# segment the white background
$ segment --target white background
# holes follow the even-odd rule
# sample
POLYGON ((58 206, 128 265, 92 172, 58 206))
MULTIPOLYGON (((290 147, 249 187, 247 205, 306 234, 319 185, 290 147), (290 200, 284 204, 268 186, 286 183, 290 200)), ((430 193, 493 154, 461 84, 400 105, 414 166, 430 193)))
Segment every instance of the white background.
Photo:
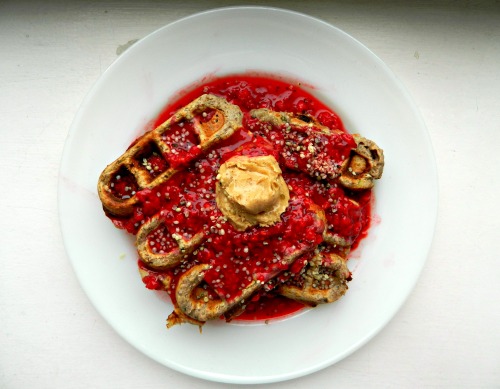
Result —
MULTIPOLYGON (((265 387, 277 388, 372 387, 500 387, 500 228, 498 154, 500 143, 500 4, 496 2, 353 2, 266 2, 251 2, 297 10, 334 24, 365 44, 389 66, 408 88, 423 116, 432 140, 438 165, 440 198, 436 233, 427 264, 413 293, 394 319, 370 343, 338 364, 306 377, 265 387)), ((123 341, 96 312, 77 282, 62 243, 57 211, 57 186, 60 160, 67 132, 83 98, 103 71, 132 43, 168 23, 191 13, 225 5, 250 3, 185 1, 161 2, 12 2, 0 2, 0 171, 2 186, 0 209, 0 388, 223 388, 232 386, 186 377, 151 360, 123 341)))

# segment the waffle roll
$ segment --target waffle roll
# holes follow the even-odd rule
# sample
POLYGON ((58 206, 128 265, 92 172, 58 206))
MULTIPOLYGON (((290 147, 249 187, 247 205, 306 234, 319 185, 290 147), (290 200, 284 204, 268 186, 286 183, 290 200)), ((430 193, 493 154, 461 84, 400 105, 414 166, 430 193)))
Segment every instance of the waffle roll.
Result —
POLYGON ((160 211, 160 214, 154 216, 141 226, 136 236, 136 245, 139 256, 143 263, 150 268, 156 270, 166 270, 174 267, 180 264, 182 260, 192 253, 203 242, 204 234, 201 230, 194 234, 187 234, 177 233, 169 234, 165 227, 165 223, 169 223, 160 211))
POLYGON ((336 253, 327 253, 319 250, 316 254, 307 264, 297 276, 291 278, 278 286, 277 291, 280 294, 291 299, 302 302, 307 305, 313 306, 326 303, 331 303, 337 300, 345 294, 348 288, 347 283, 350 279, 351 275, 346 263, 346 259, 336 253))
POLYGON ((148 132, 141 137, 123 154, 103 170, 98 182, 98 194, 105 211, 113 215, 122 216, 130 215, 138 201, 137 192, 146 188, 152 189, 168 181, 177 171, 218 142, 231 136, 236 129, 242 126, 242 112, 238 106, 228 103, 225 99, 209 94, 204 94, 176 112, 173 116, 153 130, 148 132), (173 127, 184 127, 185 123, 194 127, 186 139, 177 140, 169 136, 173 127), (117 193, 115 189, 119 181, 127 180, 127 194, 117 193), (152 157, 160 160, 159 169, 154 170, 148 161, 152 157), (185 149, 180 157, 176 146, 185 149), (209 114, 210 120, 204 120, 209 114))

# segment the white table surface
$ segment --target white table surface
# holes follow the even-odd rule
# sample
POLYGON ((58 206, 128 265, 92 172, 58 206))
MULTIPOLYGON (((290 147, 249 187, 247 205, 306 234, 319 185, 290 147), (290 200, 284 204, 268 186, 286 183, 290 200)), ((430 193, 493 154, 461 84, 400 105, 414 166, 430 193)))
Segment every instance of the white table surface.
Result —
MULTIPOLYGON (((274 388, 377 387, 411 388, 416 387, 500 387, 500 210, 499 205, 500 89, 500 4, 496 2, 402 2, 265 2, 256 4, 273 5, 303 12, 323 19, 346 31, 374 51, 404 82, 424 117, 435 149, 439 175, 440 202, 435 237, 425 268, 413 293, 392 321, 367 345, 339 363, 314 374, 291 381, 265 386, 274 388)), ((130 44, 166 24, 194 12, 230 4, 226 2, 65 2, 11 2, 0 2, 0 153, 2 192, 0 206, 0 388, 224 388, 229 386, 195 379, 169 369, 149 359, 119 337, 94 309, 77 281, 62 242, 58 218, 57 190, 59 165, 66 135, 82 100, 98 77, 130 44)))

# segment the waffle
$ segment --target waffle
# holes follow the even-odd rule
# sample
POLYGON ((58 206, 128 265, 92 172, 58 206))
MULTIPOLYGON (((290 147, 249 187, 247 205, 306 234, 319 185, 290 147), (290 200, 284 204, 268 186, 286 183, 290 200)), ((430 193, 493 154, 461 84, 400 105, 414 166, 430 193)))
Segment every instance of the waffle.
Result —
POLYGON ((288 280, 281 285, 277 287, 277 292, 285 297, 302 302, 307 305, 313 306, 326 303, 331 303, 337 300, 345 294, 348 288, 347 283, 350 279, 351 275, 346 263, 346 259, 335 253, 326 253, 318 250, 317 254, 311 259, 298 275, 288 280))
POLYGON ((137 192, 146 188, 155 188, 170 179, 180 168, 196 158, 202 152, 208 149, 221 140, 230 137, 236 129, 242 126, 242 113, 240 108, 217 96, 204 94, 176 112, 173 116, 153 130, 143 135, 123 154, 103 170, 98 182, 98 193, 105 211, 113 215, 124 216, 131 215, 138 201, 137 192), (177 152, 169 136, 169 131, 174 124, 181 124, 188 123, 193 125, 197 138, 187 146, 191 148, 184 154, 180 167, 178 160, 171 164, 173 154, 177 152), (123 195, 117 194, 114 188, 117 180, 127 180, 127 194, 123 195), (152 155, 160 159, 162 168, 158 171, 153 171, 148 161, 148 157, 152 155), (207 111, 215 111, 208 121, 200 120, 207 111))
POLYGON ((266 137, 279 136, 281 144, 281 153, 283 162, 287 168, 305 173, 317 180, 332 180, 340 176, 340 169, 344 159, 348 157, 350 149, 346 144, 350 144, 355 148, 355 143, 350 136, 339 129, 332 129, 320 124, 315 117, 305 114, 294 114, 286 112, 276 112, 265 108, 252 110, 250 113, 251 117, 259 122, 258 132, 266 137), (342 154, 332 155, 332 149, 335 145, 341 145, 344 150, 342 154))
MULTIPOLYGON (((231 301, 220 298, 214 299, 209 297, 206 290, 197 287, 204 281, 204 273, 211 268, 209 264, 201 264, 193 267, 181 276, 175 291, 178 310, 183 314, 180 318, 184 316, 202 322, 215 319, 221 316, 235 305, 249 297, 261 287, 260 282, 254 280, 247 286, 243 290, 239 297, 231 301)), ((179 316, 178 312, 174 312, 175 316, 179 316)), ((168 319, 172 321, 172 317, 168 319)))
POLYGON ((331 129, 319 123, 315 117, 307 114, 297 114, 285 112, 279 112, 264 108, 255 109, 250 112, 251 117, 257 119, 262 122, 266 122, 276 127, 285 126, 292 128, 296 131, 298 130, 302 132, 314 127, 315 131, 326 134, 331 134, 335 132, 341 133, 341 130, 331 129))
POLYGON ((180 264, 182 260, 192 253, 202 242, 204 238, 203 231, 193 234, 186 234, 176 233, 170 234, 164 230, 167 220, 161 213, 154 216, 141 226, 136 236, 136 244, 139 255, 144 264, 153 269, 158 270, 164 270, 172 268, 180 264))
POLYGON ((339 183, 346 188, 356 191, 370 189, 374 186, 375 179, 381 178, 384 166, 384 155, 382 150, 372 141, 354 133, 353 136, 357 146, 351 153, 350 157, 344 162, 341 168, 341 173, 339 179, 339 183))

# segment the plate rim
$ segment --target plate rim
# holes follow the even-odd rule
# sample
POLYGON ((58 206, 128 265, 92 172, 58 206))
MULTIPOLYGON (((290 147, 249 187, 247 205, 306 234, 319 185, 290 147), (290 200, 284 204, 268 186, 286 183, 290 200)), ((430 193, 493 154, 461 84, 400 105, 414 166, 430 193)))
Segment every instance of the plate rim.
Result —
POLYGON ((144 37, 113 61, 110 65, 97 79, 90 88, 79 107, 71 124, 65 141, 60 164, 58 182, 57 200, 58 206, 58 217, 66 253, 81 286, 94 307, 110 326, 128 343, 152 359, 170 368, 191 376, 216 382, 253 384, 278 382, 292 379, 316 372, 334 364, 347 357, 366 344, 384 328, 397 314, 415 288, 424 267, 428 259, 432 245, 438 216, 439 190, 437 168, 434 150, 429 132, 414 100, 406 88, 394 72, 374 53, 362 43, 333 24, 307 14, 278 7, 256 6, 240 6, 220 7, 199 12, 180 18, 157 29, 144 37), (300 18, 305 18, 328 27, 343 35, 343 39, 348 39, 355 43, 369 54, 394 81, 400 91, 411 105, 412 111, 419 120, 419 135, 423 137, 431 159, 431 165, 435 191, 433 197, 434 202, 431 212, 433 220, 425 256, 412 280, 412 285, 408 287, 405 296, 401 298, 399 303, 385 319, 383 324, 377 328, 373 328, 371 332, 337 357, 314 366, 289 374, 257 376, 251 378, 219 373, 208 374, 192 368, 170 362, 160 361, 149 353, 147 349, 131 342, 122 332, 109 322, 105 315, 91 298, 82 281, 69 251, 64 225, 64 217, 62 213, 61 198, 65 196, 66 184, 62 175, 65 162, 67 165, 71 146, 71 138, 77 130, 77 125, 85 113, 85 109, 98 87, 109 75, 118 64, 134 54, 134 47, 169 28, 195 18, 199 18, 206 15, 230 11, 269 11, 293 15, 300 18))

